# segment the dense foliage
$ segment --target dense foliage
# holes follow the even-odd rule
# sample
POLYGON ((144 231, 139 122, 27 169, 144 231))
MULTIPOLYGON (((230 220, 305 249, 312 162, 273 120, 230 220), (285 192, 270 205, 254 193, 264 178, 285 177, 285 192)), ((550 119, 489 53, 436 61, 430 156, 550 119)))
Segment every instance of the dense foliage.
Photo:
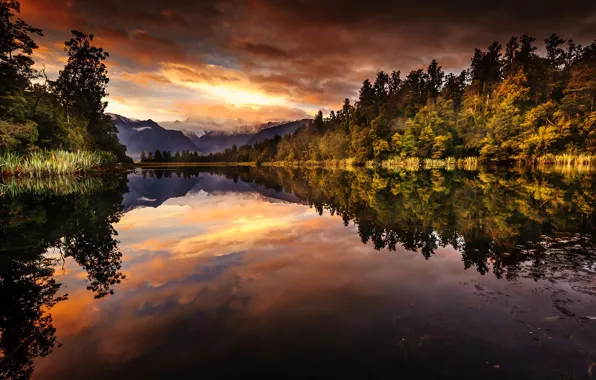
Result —
POLYGON ((20 2, 13 0, 0 0, 0 151, 22 152, 40 149, 77 151, 82 150, 113 152, 120 160, 126 159, 125 147, 118 142, 117 130, 112 120, 104 112, 106 104, 103 99, 106 95, 106 87, 109 81, 104 61, 109 55, 101 49, 92 45, 94 35, 87 35, 78 31, 73 31, 71 39, 64 44, 68 59, 65 68, 60 72, 56 81, 49 80, 45 73, 45 69, 37 70, 33 68, 34 62, 31 57, 34 50, 38 47, 31 36, 43 36, 42 31, 15 17, 20 10, 20 2))
POLYGON ((436 158, 477 156, 486 161, 522 160, 531 161, 549 154, 565 154, 572 157, 596 155, 596 41, 585 48, 554 34, 544 41, 546 56, 541 56, 536 53, 535 38, 525 35, 520 38, 512 37, 504 48, 497 42, 493 42, 486 51, 475 49, 470 68, 458 74, 446 74, 434 59, 426 70, 414 70, 403 79, 399 70, 390 74, 379 72, 374 82, 367 80, 362 84, 357 102, 353 106, 347 98, 342 108, 325 118, 321 111, 317 114, 312 125, 296 131, 293 135, 255 145, 231 149, 203 160, 210 161, 315 161, 353 158, 356 162, 377 161, 410 157, 436 158))

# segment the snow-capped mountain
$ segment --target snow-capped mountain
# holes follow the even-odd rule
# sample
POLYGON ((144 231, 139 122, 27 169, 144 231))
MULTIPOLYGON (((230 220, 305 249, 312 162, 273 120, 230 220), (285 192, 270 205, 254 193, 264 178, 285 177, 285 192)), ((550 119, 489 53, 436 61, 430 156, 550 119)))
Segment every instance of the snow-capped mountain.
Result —
POLYGON ((152 152, 156 150, 175 152, 185 150, 194 151, 198 150, 193 141, 182 132, 177 130, 170 130, 164 128, 152 120, 140 120, 127 118, 120 115, 111 114, 118 130, 118 137, 121 143, 127 146, 127 154, 135 159, 140 156, 141 152, 152 152))
POLYGON ((114 120, 118 129, 118 136, 121 143, 127 146, 127 154, 134 158, 138 158, 141 152, 153 152, 157 150, 174 152, 183 150, 198 151, 202 154, 216 153, 232 147, 234 145, 239 147, 248 144, 254 144, 274 137, 278 135, 282 137, 293 132, 299 128, 310 124, 311 120, 307 119, 294 121, 271 122, 260 124, 237 126, 226 128, 216 123, 200 122, 188 119, 184 121, 168 122, 160 123, 169 126, 180 127, 175 129, 167 129, 152 120, 142 120, 127 118, 121 115, 109 114, 114 120), (206 129, 210 127, 216 129, 206 129))

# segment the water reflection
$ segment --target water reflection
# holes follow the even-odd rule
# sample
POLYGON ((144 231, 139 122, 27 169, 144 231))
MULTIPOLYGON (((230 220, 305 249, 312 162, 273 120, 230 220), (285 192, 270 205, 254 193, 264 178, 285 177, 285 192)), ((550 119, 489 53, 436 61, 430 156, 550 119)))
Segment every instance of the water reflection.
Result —
POLYGON ((328 171, 261 168, 203 168, 192 170, 138 170, 93 196, 79 195, 1 199, 3 237, 7 236, 0 288, 4 313, 1 368, 5 377, 27 377, 33 370, 34 357, 48 355, 57 339, 63 346, 37 362, 34 377, 45 379, 127 377, 139 378, 236 377, 267 371, 278 377, 362 377, 523 378, 556 378, 586 373, 593 360, 596 333, 592 321, 596 287, 594 281, 596 184, 591 173, 534 172, 518 169, 496 172, 425 171, 415 172, 328 171))
POLYGON ((398 245, 412 251, 420 252, 428 260, 439 247, 450 246, 460 251, 466 268, 473 266, 482 274, 488 273, 490 266, 497 277, 515 278, 521 270, 529 270, 533 277, 539 278, 549 273, 548 266, 555 267, 560 264, 577 269, 593 268, 596 224, 594 209, 596 205, 596 182, 592 174, 570 176, 554 173, 547 174, 518 169, 491 173, 486 172, 476 173, 460 171, 432 171, 385 173, 374 173, 359 171, 274 171, 275 180, 300 198, 307 201, 321 214, 324 210, 340 216, 346 225, 352 220, 358 227, 358 232, 363 243, 371 242, 376 249, 396 250, 398 245), (523 263, 531 262, 533 266, 530 270, 523 263))
MULTIPOLYGON (((33 372, 35 357, 51 354, 56 341, 56 331, 49 309, 68 298, 68 294, 60 294, 61 284, 55 279, 56 267, 61 261, 70 258, 85 270, 87 287, 97 299, 113 292, 112 287, 124 278, 120 271, 121 255, 117 247, 113 225, 120 219, 122 195, 126 188, 124 178, 113 178, 102 181, 83 181, 85 188, 84 192, 68 191, 52 192, 52 186, 39 186, 28 179, 23 180, 28 186, 9 184, 10 188, 19 190, 0 197, 0 234, 2 240, 0 254, 0 377, 8 379, 28 378, 33 372), (45 254, 50 249, 54 255, 45 254)), ((80 183, 76 180, 65 180, 69 183, 80 183)))

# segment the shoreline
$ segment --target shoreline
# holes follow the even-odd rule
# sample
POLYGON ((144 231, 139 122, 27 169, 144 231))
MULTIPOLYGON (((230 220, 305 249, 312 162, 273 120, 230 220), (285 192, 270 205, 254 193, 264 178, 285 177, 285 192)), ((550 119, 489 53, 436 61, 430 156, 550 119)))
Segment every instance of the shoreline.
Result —
POLYGON ((404 170, 431 170, 435 169, 476 171, 482 168, 515 167, 521 167, 532 168, 541 170, 546 169, 575 170, 586 171, 595 168, 592 162, 559 163, 555 162, 530 162, 515 160, 504 162, 481 162, 474 158, 468 159, 414 159, 371 161, 364 163, 356 163, 352 160, 296 161, 246 162, 228 162, 224 161, 210 162, 137 162, 123 166, 127 168, 144 168, 148 169, 161 168, 212 167, 274 167, 297 168, 319 168, 351 170, 360 168, 367 169, 404 170))

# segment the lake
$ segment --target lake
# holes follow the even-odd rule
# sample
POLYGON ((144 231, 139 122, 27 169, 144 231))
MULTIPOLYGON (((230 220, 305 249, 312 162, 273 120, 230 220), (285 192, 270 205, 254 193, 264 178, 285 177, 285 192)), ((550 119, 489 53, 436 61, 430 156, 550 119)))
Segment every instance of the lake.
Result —
POLYGON ((40 180, 26 179, 3 184, 0 199, 0 375, 4 378, 64 379, 239 378, 319 378, 596 379, 596 174, 590 171, 509 169, 391 171, 216 167, 212 168, 137 170, 118 177, 40 180))

